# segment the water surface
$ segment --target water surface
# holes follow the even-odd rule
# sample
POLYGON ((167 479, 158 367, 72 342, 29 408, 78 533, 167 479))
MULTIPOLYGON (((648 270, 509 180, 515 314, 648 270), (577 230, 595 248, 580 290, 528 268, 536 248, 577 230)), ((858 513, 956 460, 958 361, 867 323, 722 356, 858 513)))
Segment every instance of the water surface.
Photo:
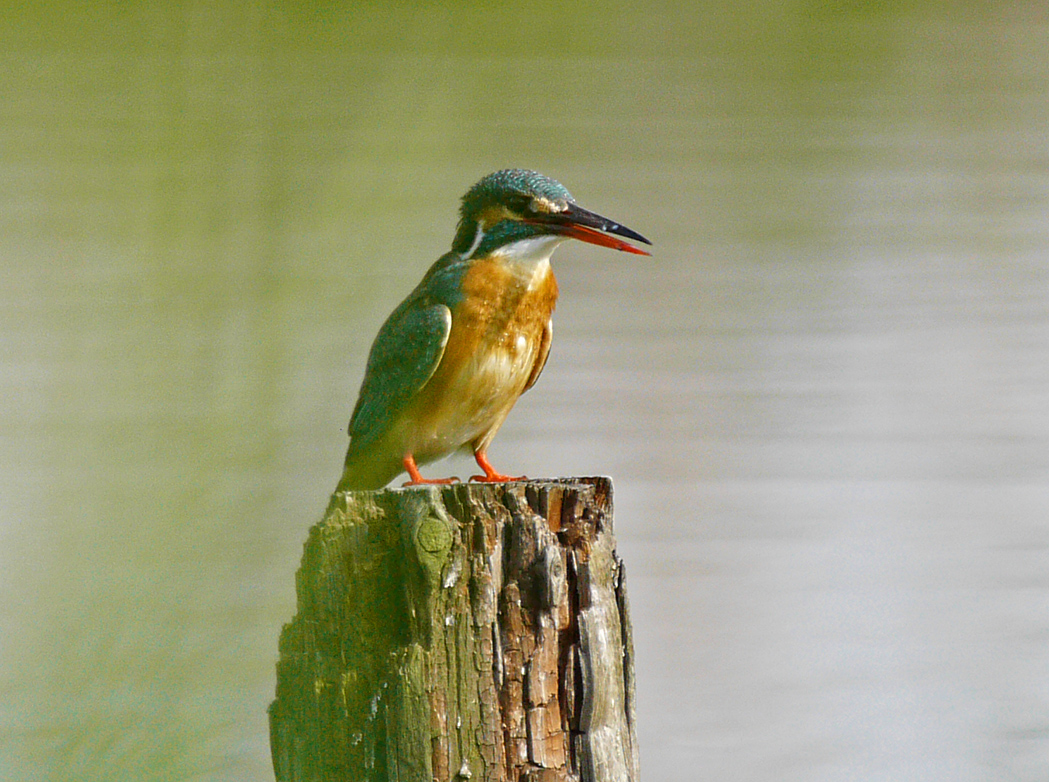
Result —
POLYGON ((72 6, 3 11, 0 137, 0 743, 0 778, 15 780, 270 780, 266 707, 273 694, 277 633, 295 610, 293 576, 305 537, 335 483, 368 344, 385 316, 452 240, 457 197, 482 174, 508 165, 531 166, 563 181, 584 205, 626 223, 656 241, 652 260, 576 244, 554 256, 562 291, 550 364, 492 446, 495 466, 532 475, 611 474, 616 481, 618 544, 628 567, 635 631, 642 768, 648 780, 1044 780, 1049 763, 1049 156, 1049 19, 1040 5, 1015 2, 984 11, 955 4, 797 4, 509 5, 468 12, 440 5, 273 8, 243 3, 101 9, 72 6))

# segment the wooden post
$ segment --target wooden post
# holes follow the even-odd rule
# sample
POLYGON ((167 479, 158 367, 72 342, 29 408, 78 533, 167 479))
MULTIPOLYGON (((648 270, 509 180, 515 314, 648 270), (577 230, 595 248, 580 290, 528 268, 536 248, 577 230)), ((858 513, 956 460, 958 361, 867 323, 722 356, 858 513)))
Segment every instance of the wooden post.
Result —
POLYGON ((529 781, 637 782, 639 778, 635 720, 633 653, 623 565, 616 555, 612 524, 612 484, 606 477, 499 484, 471 484, 335 494, 324 519, 310 531, 297 581, 298 612, 281 633, 275 702, 270 707, 271 747, 277 782, 329 781, 374 782, 529 781))

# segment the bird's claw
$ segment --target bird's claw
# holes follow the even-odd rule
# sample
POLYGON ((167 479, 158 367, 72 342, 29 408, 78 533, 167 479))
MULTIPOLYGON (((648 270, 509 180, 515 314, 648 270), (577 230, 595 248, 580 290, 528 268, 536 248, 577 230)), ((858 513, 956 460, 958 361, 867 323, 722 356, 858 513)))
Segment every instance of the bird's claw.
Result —
POLYGON ((435 479, 428 479, 410 480, 402 484, 402 487, 410 487, 430 485, 452 485, 462 482, 458 477, 452 476, 454 477, 435 479))
POLYGON ((475 452, 475 459, 479 467, 484 471, 484 475, 477 475, 471 476, 470 481, 475 482, 491 483, 498 482, 511 482, 527 480, 526 476, 510 476, 497 472, 488 461, 486 450, 482 449, 475 452))
POLYGON ((527 476, 511 476, 495 473, 482 475, 474 475, 470 477, 470 482, 490 483, 499 482, 514 482, 527 480, 527 476))

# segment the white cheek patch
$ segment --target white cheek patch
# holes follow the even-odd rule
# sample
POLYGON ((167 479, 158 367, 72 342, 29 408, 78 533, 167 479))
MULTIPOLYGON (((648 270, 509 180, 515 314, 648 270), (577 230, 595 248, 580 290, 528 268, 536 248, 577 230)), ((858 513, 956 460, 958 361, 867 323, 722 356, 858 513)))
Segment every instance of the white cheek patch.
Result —
POLYGON ((476 223, 476 232, 473 241, 468 249, 462 256, 467 259, 471 258, 473 254, 483 240, 485 234, 480 223, 476 223))

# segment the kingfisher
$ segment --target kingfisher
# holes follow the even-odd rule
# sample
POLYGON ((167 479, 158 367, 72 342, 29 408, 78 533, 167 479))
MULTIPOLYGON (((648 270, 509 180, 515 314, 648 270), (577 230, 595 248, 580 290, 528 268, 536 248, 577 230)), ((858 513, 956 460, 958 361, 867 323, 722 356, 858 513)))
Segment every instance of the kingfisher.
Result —
POLYGON ((406 471, 409 485, 453 483, 457 478, 423 479, 418 467, 469 447, 482 473, 471 479, 490 483, 525 479, 496 472, 488 460, 487 449, 518 398, 536 382, 546 363, 552 341, 552 316, 559 290, 549 261, 555 249, 569 238, 642 256, 650 254, 616 236, 651 245, 643 235, 579 206, 561 183, 534 171, 508 168, 486 176, 470 188, 461 200, 460 218, 450 251, 441 256, 381 327, 369 352, 365 374, 348 429, 351 438, 338 491, 379 489, 406 471))

